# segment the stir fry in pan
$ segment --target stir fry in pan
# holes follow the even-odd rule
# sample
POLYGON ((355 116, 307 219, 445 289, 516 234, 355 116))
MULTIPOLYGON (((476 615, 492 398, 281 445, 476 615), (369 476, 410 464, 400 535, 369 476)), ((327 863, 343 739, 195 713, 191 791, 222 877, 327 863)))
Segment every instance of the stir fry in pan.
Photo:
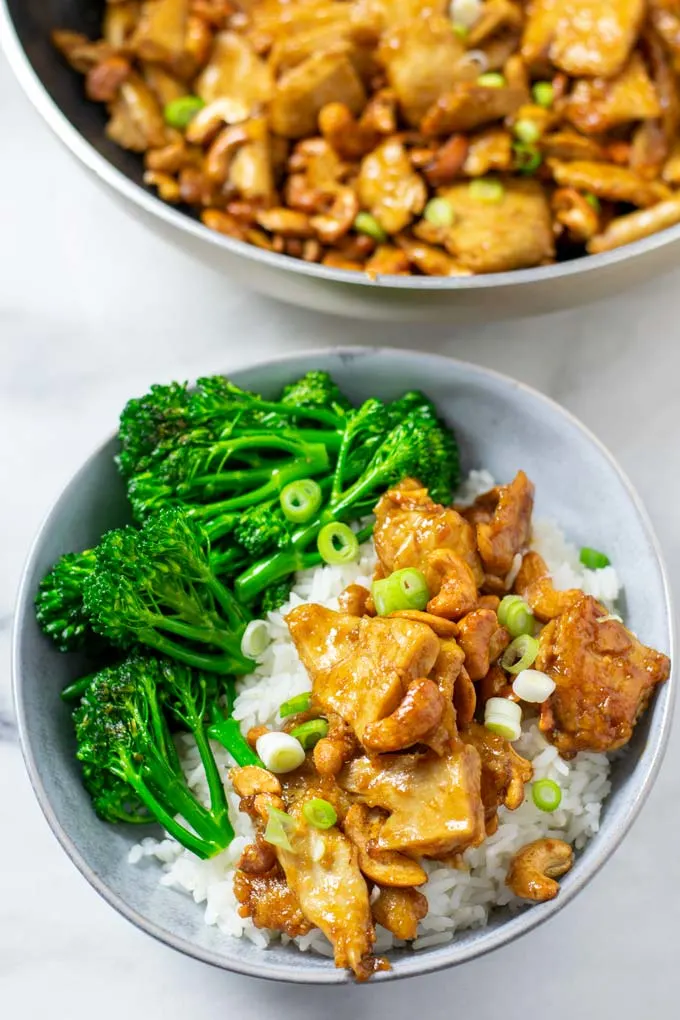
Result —
POLYGON ((108 106, 107 135, 124 148, 144 154, 145 181, 166 202, 193 208, 207 227, 261 248, 332 267, 378 274, 453 276, 490 273, 539 266, 584 254, 606 252, 680 222, 680 145, 679 140, 680 4, 675 0, 451 0, 287 0, 108 0, 100 41, 60 29, 53 39, 72 66, 84 75, 87 97, 108 106))

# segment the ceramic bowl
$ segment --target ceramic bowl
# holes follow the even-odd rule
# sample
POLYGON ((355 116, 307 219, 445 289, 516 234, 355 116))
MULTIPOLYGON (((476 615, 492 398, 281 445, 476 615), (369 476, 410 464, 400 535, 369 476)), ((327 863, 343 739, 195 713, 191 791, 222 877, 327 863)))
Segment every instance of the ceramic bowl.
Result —
POLYGON ((50 32, 59 27, 99 38, 104 5, 102 0, 0 0, 0 37, 10 63, 31 101, 60 139, 91 174, 126 211, 198 261, 248 287, 289 303, 340 315, 395 321, 485 322, 516 316, 528 316, 575 306, 629 290, 632 285, 676 268, 680 246, 680 224, 615 250, 543 267, 470 277, 376 276, 318 265, 268 251, 222 235, 203 226, 193 214, 162 202, 143 182, 143 162, 139 155, 117 147, 105 134, 106 114, 104 107, 86 100, 81 76, 72 71, 51 44, 50 32))
MULTIPOLYGON (((522 384, 491 371, 441 357, 392 350, 344 349, 287 356, 232 373, 235 382, 268 395, 311 368, 327 369, 355 401, 373 394, 387 399, 416 386, 429 395, 458 434, 465 468, 486 467, 497 480, 509 480, 521 466, 537 486, 536 515, 556 519, 574 543, 607 550, 624 584, 626 620, 647 644, 670 653, 673 641, 670 596, 656 540, 641 501, 605 447, 564 409, 522 384)), ((33 602, 39 580, 61 553, 95 544, 102 532, 128 520, 123 487, 113 461, 117 441, 111 437, 84 464, 56 502, 35 541, 26 566, 19 596, 14 643, 14 681, 21 740, 33 787, 53 831, 76 866, 109 903, 139 927, 185 954, 242 974, 301 983, 340 984, 350 979, 329 960, 277 944, 262 952, 246 940, 233 939, 204 924, 203 909, 182 893, 159 886, 157 867, 129 865, 126 860, 129 847, 141 837, 138 827, 112 827, 96 819, 80 780, 69 711, 58 696, 64 685, 84 672, 84 664, 74 655, 60 655, 40 632, 34 618, 33 602)), ((604 806, 600 828, 561 883, 560 895, 551 902, 529 906, 517 913, 494 912, 485 928, 459 932, 449 944, 416 952, 395 951, 390 972, 376 976, 377 982, 429 972, 467 961, 506 943, 551 917, 583 889, 621 841, 652 786, 669 732, 674 680, 660 688, 638 728, 627 752, 612 768, 613 789, 604 806)))

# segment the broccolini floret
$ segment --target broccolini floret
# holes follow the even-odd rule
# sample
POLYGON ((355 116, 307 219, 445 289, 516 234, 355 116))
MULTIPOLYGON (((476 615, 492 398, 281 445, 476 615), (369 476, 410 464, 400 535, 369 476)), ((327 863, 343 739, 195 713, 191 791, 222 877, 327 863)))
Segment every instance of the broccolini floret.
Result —
POLYGON ((94 630, 116 645, 124 647, 141 644, 193 667, 225 674, 245 674, 253 668, 253 663, 240 652, 241 639, 249 617, 228 589, 217 578, 211 568, 207 541, 202 530, 179 510, 165 510, 149 519, 140 531, 130 526, 107 533, 97 548, 95 566, 84 587, 84 607, 94 630))
POLYGON ((205 683, 191 670, 181 665, 138 655, 134 655, 117 667, 105 669, 94 675, 74 715, 78 759, 83 763, 85 784, 92 795, 95 808, 106 821, 142 821, 145 811, 179 842, 201 858, 210 858, 228 846, 233 837, 224 790, 207 736, 205 683), (169 735, 164 713, 164 700, 171 700, 179 705, 183 720, 194 735, 205 771, 210 793, 210 807, 205 807, 189 789, 167 745, 169 735))

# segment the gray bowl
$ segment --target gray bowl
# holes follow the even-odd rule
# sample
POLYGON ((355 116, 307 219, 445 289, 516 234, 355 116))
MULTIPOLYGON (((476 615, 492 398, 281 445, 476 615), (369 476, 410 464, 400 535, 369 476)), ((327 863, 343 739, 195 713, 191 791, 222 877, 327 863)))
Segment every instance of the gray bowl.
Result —
MULTIPOLYGON (((344 349, 289 356, 235 372, 232 379, 268 395, 311 368, 328 369, 355 401, 373 395, 388 398, 414 386, 425 390, 458 433, 465 468, 487 467, 498 480, 507 480, 522 466, 537 485, 537 514, 557 519, 574 542, 607 550, 625 585, 627 621, 646 643, 670 653, 673 644, 670 596, 656 540, 641 502, 605 448, 566 411, 531 389, 491 371, 440 357, 388 350, 344 349)), ((21 584, 14 637, 14 683, 20 734, 28 771, 42 809, 61 844, 85 877, 117 910, 147 932, 188 955, 243 974, 302 983, 338 984, 349 980, 330 961, 279 945, 262 952, 245 940, 232 939, 203 923, 203 911, 186 895, 158 886, 159 868, 126 864, 127 849, 139 839, 139 830, 108 826, 96 818, 80 781, 69 714, 58 695, 64 685, 86 671, 78 657, 58 654, 37 628, 32 604, 40 578, 61 553, 95 543, 103 531, 128 520, 123 488, 114 465, 115 439, 108 439, 81 468, 55 504, 33 545, 21 584)), ((450 944, 418 952, 400 951, 392 955, 393 971, 376 976, 378 981, 425 973, 469 960, 504 944, 554 915, 582 889, 622 840, 652 786, 669 733, 674 681, 659 689, 652 706, 637 728, 628 753, 613 766, 613 790, 604 807, 601 827, 563 881, 557 900, 526 908, 519 913, 495 912, 486 928, 459 933, 450 944)))
POLYGON ((81 77, 69 69, 50 44, 49 33, 58 26, 98 37, 103 3, 99 0, 0 0, 0 33, 9 60, 30 99, 62 141, 127 209, 169 240, 212 267, 257 290, 290 303, 337 314, 387 320, 449 321, 453 314, 458 323, 484 321, 554 311, 617 293, 676 266, 680 241, 680 225, 609 253, 581 258, 552 266, 467 278, 401 277, 385 276, 372 280, 360 273, 337 270, 270 253, 210 231, 195 218, 162 202, 142 182, 142 159, 119 148, 104 135, 105 109, 85 99, 81 77))

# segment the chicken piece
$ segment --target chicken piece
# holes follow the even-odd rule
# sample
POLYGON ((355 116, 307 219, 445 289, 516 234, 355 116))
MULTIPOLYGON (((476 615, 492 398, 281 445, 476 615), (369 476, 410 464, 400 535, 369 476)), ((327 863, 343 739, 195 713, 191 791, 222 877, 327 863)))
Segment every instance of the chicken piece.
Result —
POLYGON ((317 53, 283 74, 276 84, 270 106, 270 124, 274 132, 288 138, 300 138, 315 134, 319 112, 328 102, 341 102, 355 115, 361 112, 366 102, 366 96, 363 85, 351 61, 344 52, 331 50, 317 53))
POLYGON ((600 198, 617 202, 625 202, 642 207, 650 206, 671 197, 670 189, 659 181, 647 181, 629 169, 609 164, 580 161, 563 163, 552 159, 549 164, 557 184, 563 186, 591 192, 600 198))
POLYGON ((675 0, 651 0, 649 7, 649 19, 655 31, 673 58, 673 66, 676 74, 680 73, 680 11, 675 0))
POLYGON ((586 161, 590 162, 607 161, 608 157, 604 147, 591 138, 586 138, 574 131, 567 128, 563 130, 558 130, 544 136, 541 140, 541 148, 545 160, 554 159, 562 161, 586 161))
POLYGON ((364 804, 353 804, 347 812, 342 822, 343 830, 357 848, 359 856, 359 866, 366 877, 380 885, 393 888, 405 888, 423 885, 427 882, 427 874, 419 863, 409 857, 394 851, 378 851, 375 844, 385 817, 379 810, 371 810, 364 804))
POLYGON ((429 612, 417 610, 408 609, 406 610, 396 610, 389 614, 389 618, 407 619, 416 622, 427 624, 438 637, 443 638, 455 638, 458 634, 458 626, 455 622, 429 612))
POLYGON ((535 582, 549 576, 548 566, 538 552, 530 550, 523 555, 519 570, 518 570, 513 583, 513 592, 524 597, 528 588, 535 582))
POLYGON ((479 16, 470 29, 466 42, 469 48, 476 48, 503 29, 520 30, 523 22, 523 14, 519 5, 508 0, 487 0, 481 7, 479 16))
POLYGON ((413 481, 407 479, 383 495, 375 508, 376 522, 374 533, 375 547, 384 576, 406 567, 415 567, 424 572, 431 597, 428 612, 437 598, 437 606, 445 605, 447 580, 444 568, 447 564, 452 577, 451 592, 451 605, 461 606, 469 595, 469 576, 463 566, 469 567, 475 585, 483 581, 483 572, 476 548, 473 528, 454 510, 434 503, 426 490, 413 481))
POLYGON ((500 120, 514 113, 526 99, 524 89, 509 86, 495 87, 480 85, 474 82, 461 81, 434 101, 424 114, 420 128, 424 134, 437 136, 448 135, 454 132, 468 132, 486 124, 500 120))
POLYGON ((510 572, 516 555, 525 549, 529 541, 534 498, 534 486, 523 471, 519 471, 515 478, 509 485, 499 486, 479 496, 471 506, 463 511, 466 517, 475 523, 478 547, 485 568, 492 575, 503 578, 510 572))
POLYGON ((628 244, 675 225, 680 222, 680 197, 673 197, 649 208, 637 211, 611 220, 602 232, 593 237, 587 244, 588 253, 596 254, 628 244))
POLYGON ((218 100, 223 104, 228 103, 229 111, 223 118, 229 123, 236 123, 249 117, 271 98, 274 86, 272 75, 267 65, 256 53, 248 39, 234 32, 224 30, 215 37, 209 61, 195 82, 195 92, 208 105, 218 100))
POLYGON ((667 656, 645 646, 617 620, 610 618, 606 610, 592 597, 583 595, 577 603, 546 626, 541 633, 535 668, 547 673, 557 684, 555 691, 541 707, 540 728, 564 756, 581 750, 597 752, 613 751, 627 743, 639 718, 645 710, 655 686, 668 678, 671 665, 667 656))
POLYGON ((167 142, 167 131, 160 107, 152 91, 138 75, 130 73, 120 86, 117 97, 109 108, 111 116, 106 128, 107 136, 124 148, 138 152, 143 152, 150 148, 162 147, 167 142))
POLYGON ((251 917, 256 927, 280 931, 292 938, 309 933, 313 926, 303 913, 296 895, 289 886, 280 867, 275 863, 269 872, 262 874, 252 874, 243 870, 237 870, 233 882, 234 893, 240 905, 239 914, 244 917, 251 917))
POLYGON ((115 49, 123 49, 127 47, 133 34, 139 19, 140 7, 138 0, 120 0, 112 4, 107 4, 104 12, 103 29, 103 38, 115 49))
POLYGON ((130 62, 125 58, 119 55, 113 55, 92 68, 87 72, 85 82, 85 89, 88 99, 99 102, 112 102, 116 99, 120 86, 130 75, 132 70, 130 62))
POLYGON ((410 747, 425 738, 441 721, 445 708, 444 700, 435 681, 427 678, 419 678, 410 682, 403 699, 393 713, 378 721, 369 724, 365 727, 362 737, 363 746, 371 753, 385 753, 399 751, 410 747))
POLYGON ((374 278, 381 275, 409 275, 410 264, 406 253, 398 248, 391 245, 379 245, 366 264, 366 271, 368 275, 374 278))
POLYGON ((551 63, 573 77, 588 76, 614 77, 622 69, 636 40, 645 11, 645 0, 531 0, 521 46, 522 57, 536 74, 545 74, 551 63))
POLYGON ((551 197, 551 205, 556 223, 564 227, 570 238, 578 243, 585 243, 598 232, 600 223, 600 216, 598 212, 584 195, 572 188, 557 188, 551 197))
POLYGON ((501 804, 510 810, 516 810, 524 801, 524 784, 530 781, 533 775, 533 769, 531 763, 520 756, 506 739, 492 732, 476 722, 471 722, 468 728, 460 732, 464 741, 477 749, 481 760, 481 795, 485 810, 487 832, 492 833, 497 827, 497 811, 501 804))
POLYGON ((504 171, 510 169, 512 162, 512 140, 509 132, 501 128, 490 128, 484 130, 469 140, 469 150, 462 168, 462 175, 468 177, 476 177, 485 175, 491 171, 504 171))
POLYGON ((446 230, 444 242, 447 250, 461 265, 475 273, 491 273, 536 266, 550 262, 555 254, 550 211, 544 189, 536 180, 503 180, 503 193, 498 202, 489 203, 476 198, 466 182, 442 189, 440 193, 452 206, 455 218, 452 226, 446 230))
POLYGON ((178 65, 184 56, 189 16, 189 0, 144 0, 131 45, 139 58, 172 67, 178 65))
MULTIPOLYGON (((440 276, 464 276, 471 275, 469 270, 450 255, 431 244, 425 243, 402 234, 395 238, 396 242, 405 253, 410 263, 425 275, 440 276)), ((413 230, 417 233, 419 224, 413 230)))
POLYGON ((382 38, 378 54, 385 68, 389 82, 397 97, 405 118, 412 126, 417 127, 429 107, 445 93, 452 88, 457 80, 464 75, 460 65, 466 51, 462 42, 451 30, 451 24, 449 18, 433 15, 430 9, 418 17, 395 28, 382 38))
POLYGON ((340 785, 368 806, 383 808, 390 813, 381 828, 375 844, 377 850, 395 850, 409 855, 429 857, 463 851, 466 847, 478 845, 484 838, 484 811, 481 799, 480 782, 481 766, 478 752, 469 745, 461 745, 446 756, 440 757, 431 752, 424 754, 393 755, 383 758, 359 758, 350 763, 339 777, 340 785))
POLYGON ((336 967, 352 969, 359 981, 367 980, 375 970, 387 966, 372 956, 375 934, 366 882, 359 868, 358 851, 351 841, 336 826, 323 830, 309 826, 302 813, 302 800, 288 805, 288 811, 295 821, 295 827, 288 834, 291 850, 277 846, 277 857, 286 877, 288 885, 299 902, 304 917, 324 933, 333 946, 336 967))
POLYGON ((407 941, 414 940, 417 936, 418 922, 426 916, 429 908, 427 898, 415 888, 386 888, 380 890, 378 897, 372 902, 372 909, 374 920, 392 933, 397 939, 407 941))
POLYGON ((626 65, 615 78, 585 78, 577 81, 563 107, 565 117, 583 134, 599 134, 610 131, 613 127, 633 121, 657 118, 661 112, 659 100, 642 58, 638 52, 634 52, 626 65))
POLYGON ((394 618, 359 618, 338 613, 313 604, 303 604, 289 613, 286 621, 300 657, 312 680, 314 700, 327 711, 335 712, 350 724, 361 741, 367 728, 395 711, 404 697, 411 681, 429 674, 439 654, 439 640, 425 624, 394 618))
POLYGON ((478 609, 465 616, 459 623, 459 644, 465 655, 464 665, 472 681, 481 680, 489 671, 490 667, 510 642, 510 635, 499 623, 496 613, 487 609, 478 609))
POLYGON ((428 611, 436 616, 440 616, 450 620, 457 620, 474 609, 478 598, 476 578, 471 565, 450 549, 435 549, 427 556, 427 569, 425 573, 430 592, 438 592, 428 601, 428 611))
POLYGON ((115 55, 115 50, 110 43, 104 40, 92 41, 83 34, 65 30, 54 30, 51 34, 51 41, 74 70, 82 74, 86 74, 93 68, 115 55))
POLYGON ((414 172, 401 142, 390 140, 382 144, 362 160, 357 182, 359 200, 362 206, 370 211, 389 235, 397 233, 410 223, 414 216, 422 211, 427 197, 425 184, 418 174, 414 172))
POLYGON ((568 843, 558 839, 542 838, 523 846, 511 859, 506 878, 506 884, 516 896, 537 902, 541 902, 555 898, 559 891, 559 884, 555 880, 568 872, 573 864, 574 854, 568 843))
POLYGON ((488 700, 493 697, 509 697, 513 692, 508 676, 498 664, 491 666, 488 672, 475 686, 477 701, 478 705, 483 708, 488 700))

